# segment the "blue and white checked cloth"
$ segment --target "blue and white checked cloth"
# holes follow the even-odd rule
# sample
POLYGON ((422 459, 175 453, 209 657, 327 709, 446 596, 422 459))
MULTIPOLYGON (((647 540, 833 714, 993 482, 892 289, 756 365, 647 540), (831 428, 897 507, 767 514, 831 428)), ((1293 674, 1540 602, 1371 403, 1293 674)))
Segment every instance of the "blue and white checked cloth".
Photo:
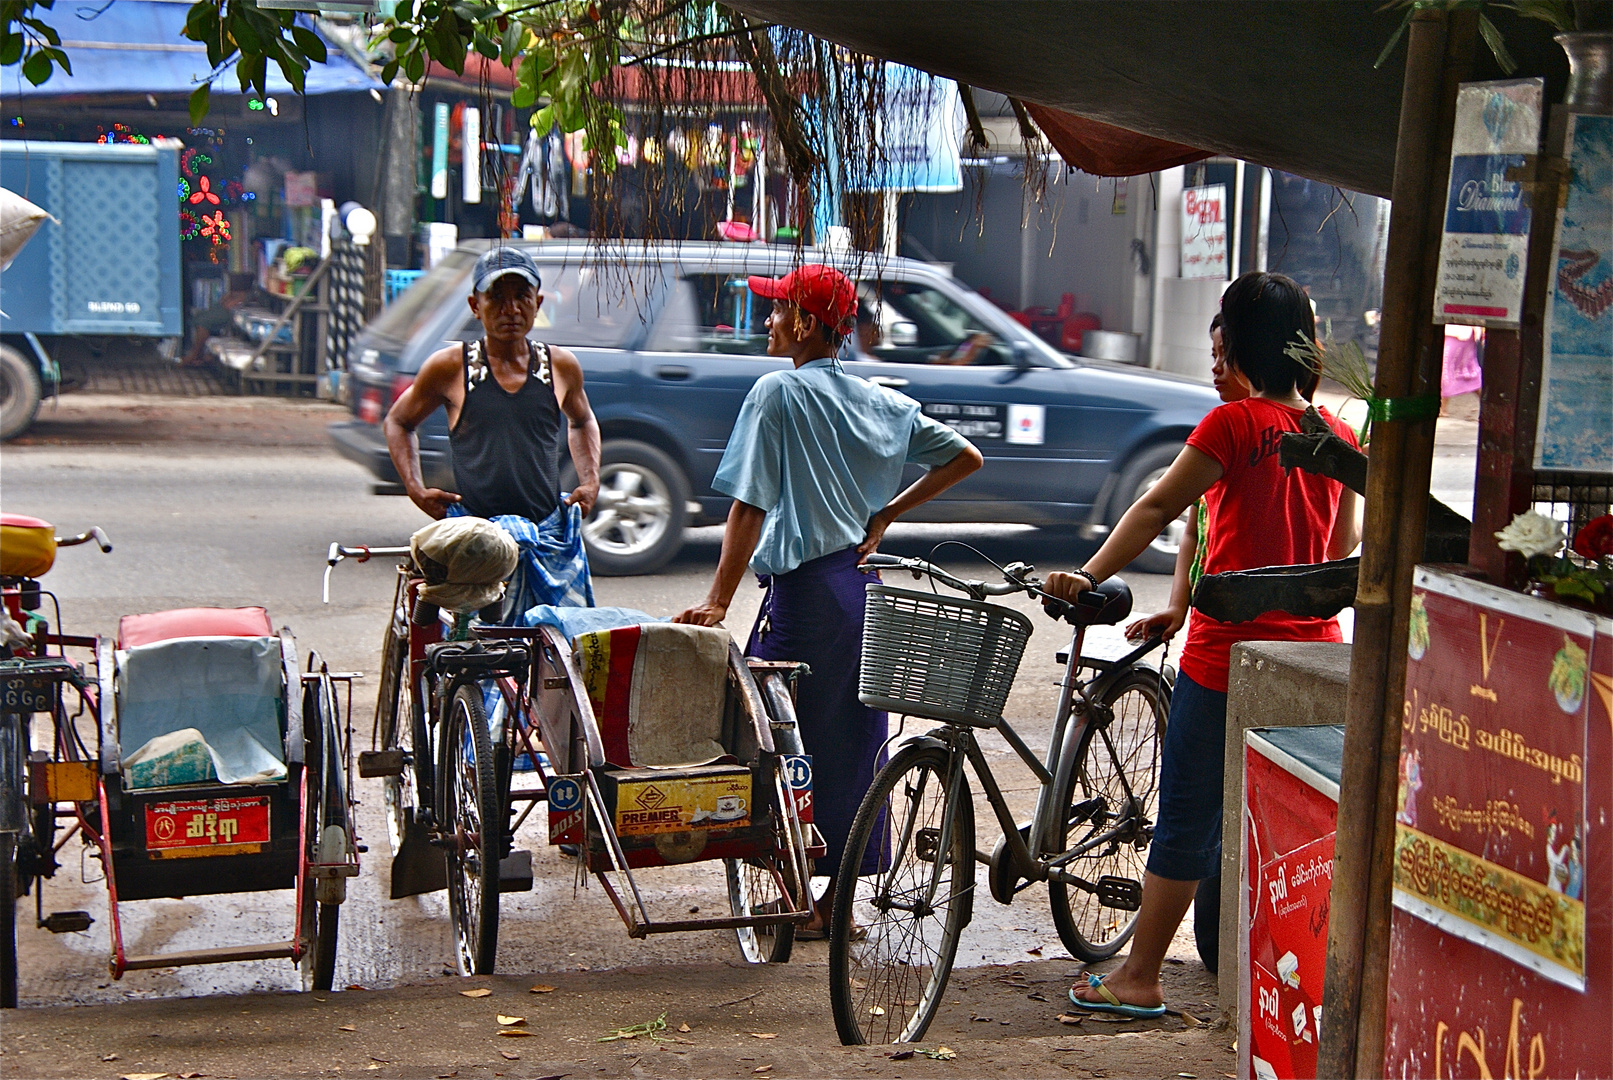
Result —
MULTIPOLYGON (((527 617, 533 608, 541 606, 593 607, 595 603, 587 557, 582 538, 582 517, 580 506, 561 504, 540 524, 518 515, 503 515, 489 519, 513 538, 520 548, 520 558, 508 586, 506 610, 512 613, 508 621, 513 625, 524 626, 536 625, 527 617)), ((448 516, 468 516, 460 503, 448 507, 448 516)))

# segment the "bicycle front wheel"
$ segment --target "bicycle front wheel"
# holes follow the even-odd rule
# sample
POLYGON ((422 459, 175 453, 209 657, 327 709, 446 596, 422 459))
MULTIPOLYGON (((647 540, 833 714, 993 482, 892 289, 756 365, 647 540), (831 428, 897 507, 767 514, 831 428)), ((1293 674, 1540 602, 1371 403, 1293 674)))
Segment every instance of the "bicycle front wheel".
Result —
POLYGON ((449 703, 440 732, 441 748, 439 776, 442 786, 450 915, 455 938, 457 967, 461 975, 491 974, 495 964, 499 915, 500 803, 489 730, 478 685, 459 686, 449 703))
MULTIPOLYGON (((1157 813, 1159 761, 1167 719, 1167 700, 1156 674, 1135 670, 1117 681, 1104 695, 1099 704, 1113 714, 1107 724, 1089 723, 1082 735, 1074 765, 1054 804, 1065 808, 1061 849, 1088 848, 1065 866, 1094 885, 1105 876, 1141 882, 1157 813)), ((1050 880, 1048 885, 1054 923, 1067 950, 1075 959, 1090 963, 1111 959, 1133 934, 1138 913, 1104 905, 1096 892, 1050 880)))
POLYGON ((970 916, 974 878, 974 818, 961 753, 931 745, 911 746, 899 752, 878 774, 856 814, 837 877, 830 927, 830 991, 837 1031, 843 1044, 910 1042, 921 1039, 940 1005, 962 931, 970 916), (879 873, 859 874, 869 853, 868 865, 879 864, 879 873))

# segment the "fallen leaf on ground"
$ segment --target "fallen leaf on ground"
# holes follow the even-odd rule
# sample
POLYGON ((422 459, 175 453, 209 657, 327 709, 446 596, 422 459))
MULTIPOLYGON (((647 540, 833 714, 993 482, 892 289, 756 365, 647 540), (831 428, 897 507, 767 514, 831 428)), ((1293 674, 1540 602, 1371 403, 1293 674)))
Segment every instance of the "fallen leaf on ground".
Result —
POLYGON ((526 1018, 518 1016, 509 1016, 498 1013, 497 1018, 498 1024, 505 1027, 511 1027, 526 1024, 526 1018))
POLYGON ((915 1053, 913 1050, 904 1050, 891 1053, 888 1056, 891 1061, 904 1061, 913 1058, 915 1053))
POLYGON ((458 992, 463 996, 470 998, 482 998, 492 995, 491 989, 485 988, 476 988, 478 989, 465 990, 458 992))
POLYGON ((909 999, 900 1001, 898 1004, 905 1007, 915 1007, 919 1004, 916 1000, 909 999))
POLYGON ((1197 1080, 1196 1074, 1184 1072, 1180 1072, 1175 1075, 1184 1080, 1197 1080))
POLYGON ((378 1071, 381 1067, 381 1065, 373 1062, 365 1066, 367 1071, 378 1071))
POLYGON ((161 1073, 139 1073, 123 1074, 120 1080, 163 1080, 170 1075, 165 1072, 161 1073))
POLYGON ((195 1071, 178 1074, 181 1080, 197 1080, 207 1075, 200 1072, 193 1072, 195 1071))
POLYGON ((754 1038, 767 1040, 768 1039, 775 1039, 778 1037, 776 1033, 767 1033, 751 1032, 750 1035, 754 1038))
POLYGON ((993 1017, 988 1016, 972 1015, 971 1020, 975 1022, 984 1022, 989 1023, 993 1021, 993 1017))
POLYGON ((1026 995, 1028 999, 1041 1002, 1045 1002, 1048 1000, 1045 995, 1039 992, 1032 992, 1026 995))
POLYGON ((344 988, 348 991, 365 991, 369 988, 359 984, 349 984, 344 988))
POLYGON ((1067 1025, 1076 1025, 1081 1024, 1086 1017, 1078 1015, 1066 1013, 1062 1013, 1057 1018, 1060 1023, 1067 1025))
POLYGON ((1180 1015, 1187 1027, 1198 1027, 1205 1026, 1204 1022, 1197 1017, 1189 1013, 1184 1012, 1180 1015))
POLYGON ((388 1059, 377 1055, 370 1055, 370 1061, 382 1064, 388 1064, 392 1063, 392 1059, 388 1059))
POLYGON ((539 984, 531 987, 529 992, 539 994, 547 994, 555 991, 556 987, 549 985, 539 984))
POLYGON ((692 1030, 689 1024, 685 1022, 679 1025, 678 1032, 687 1033, 692 1030))
POLYGON ((115 1053, 111 1053, 100 1058, 104 1062, 114 1062, 119 1060, 119 1055, 115 1053))
POLYGON ((441 1074, 435 1074, 435 1080, 451 1080, 453 1078, 458 1076, 458 1070, 454 1070, 454 1071, 441 1074))
POLYGON ((500 1056, 506 1060, 514 1061, 516 1060, 520 1060, 521 1055, 518 1053, 507 1051, 499 1051, 500 1056))
POLYGON ((878 1004, 870 1007, 869 1011, 871 1015, 878 1016, 882 1016, 886 1014, 886 1010, 878 1004))
POLYGON ((1027 950, 1027 954, 1034 956, 1040 956, 1044 953, 1042 947, 1038 946, 1027 950))
POLYGON ((771 1063, 766 1065, 759 1066, 753 1070, 753 1074, 758 1074, 770 1071, 772 1067, 771 1063))
POLYGON ((943 1045, 933 1050, 919 1050, 923 1055, 934 1060, 947 1061, 955 1059, 957 1055, 955 1051, 943 1045))
POLYGON ((517 1038, 532 1037, 533 1033, 530 1031, 518 1028, 510 1028, 497 1031, 498 1036, 513 1038, 517 1038))
POLYGON ((356 1031, 356 1025, 341 1025, 337 1030, 345 1032, 352 1032, 356 1031))

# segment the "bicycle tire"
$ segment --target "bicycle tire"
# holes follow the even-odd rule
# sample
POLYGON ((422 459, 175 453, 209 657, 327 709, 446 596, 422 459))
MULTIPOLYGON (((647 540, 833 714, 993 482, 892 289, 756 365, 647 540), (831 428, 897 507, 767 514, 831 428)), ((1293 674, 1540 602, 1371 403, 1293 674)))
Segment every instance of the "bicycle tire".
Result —
MULTIPOLYGON (((377 701, 380 748, 384 750, 402 750, 408 760, 399 775, 383 777, 383 810, 386 816, 389 842, 394 856, 398 854, 406 831, 421 803, 419 776, 422 760, 414 750, 420 731, 424 729, 423 710, 409 676, 407 633, 399 635, 400 624, 395 620, 389 625, 383 648, 381 683, 377 701)), ((429 750, 423 759, 429 763, 429 750)))
MULTIPOLYGON (((1053 805, 1067 808, 1062 829, 1054 838, 1061 850, 1069 850, 1072 832, 1096 835, 1112 827, 1116 809, 1128 800, 1119 776, 1124 772, 1137 804, 1135 815, 1139 830, 1130 837, 1118 837, 1092 854, 1072 861, 1067 868, 1092 882, 1104 874, 1141 881, 1146 863, 1146 850, 1157 813, 1159 760, 1167 718, 1168 693, 1162 692, 1156 673, 1134 669, 1111 685, 1100 701, 1115 713, 1112 722, 1102 729, 1090 724, 1083 731, 1075 762, 1053 805)), ((1102 907, 1096 895, 1058 881, 1049 881, 1048 888, 1054 922, 1063 943, 1074 959, 1090 963, 1111 959, 1133 934, 1138 913, 1134 911, 1122 922, 1105 913, 1120 910, 1102 907)))
POLYGON ((499 912, 499 870, 502 822, 496 771, 480 686, 460 685, 448 702, 440 729, 441 821, 445 829, 449 908, 454 935, 457 967, 461 975, 486 975, 495 969, 499 912))
MULTIPOLYGON (((779 910, 794 910, 797 900, 789 894, 810 895, 797 880, 788 825, 782 814, 775 811, 773 818, 773 850, 763 857, 744 859, 724 859, 724 868, 731 913, 736 917, 749 917, 779 910), (783 880, 785 888, 780 890, 778 878, 783 880)), ((786 920, 769 925, 736 928, 735 932, 742 956, 747 963, 785 963, 790 959, 795 939, 795 924, 786 920)))
POLYGON ((971 916, 975 861, 973 806, 960 755, 956 798, 945 791, 954 751, 930 744, 901 749, 876 776, 854 819, 837 877, 830 923, 830 991, 836 1028, 842 1044, 914 1042, 922 1038, 941 1003, 962 931, 971 916), (915 898, 928 890, 933 877, 936 896, 929 914, 899 912, 891 903, 887 886, 910 882, 904 892, 915 898), (877 839, 891 839, 891 866, 879 875, 859 876, 863 855, 877 839), (947 853, 939 851, 940 832, 950 816, 953 836, 947 853), (939 935, 920 933, 921 920, 937 914, 939 935), (914 957, 913 947, 926 948, 932 937, 937 943, 932 955, 914 957), (931 837, 929 858, 924 857, 925 836, 931 837), (897 824, 880 828, 883 819, 897 824), (854 927, 854 916, 866 921, 854 927))
POLYGON ((16 904, 20 892, 16 865, 17 839, 16 834, 0 833, 0 1008, 13 1009, 18 1007, 18 966, 16 924, 16 904))

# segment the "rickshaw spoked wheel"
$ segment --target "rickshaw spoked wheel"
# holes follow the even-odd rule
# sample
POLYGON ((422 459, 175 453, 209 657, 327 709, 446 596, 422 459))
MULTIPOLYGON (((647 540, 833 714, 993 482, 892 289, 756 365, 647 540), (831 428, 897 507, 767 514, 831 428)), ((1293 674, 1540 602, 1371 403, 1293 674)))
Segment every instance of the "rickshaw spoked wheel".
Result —
POLYGON ((20 890, 16 864, 17 835, 9 833, 0 834, 0 1008, 16 1008, 18 1003, 18 970, 16 924, 16 905, 20 890))
POLYGON ((456 948, 456 964, 461 975, 492 974, 496 960, 499 911, 499 870, 504 813, 500 804, 494 757, 479 685, 461 685, 447 703, 440 731, 439 799, 447 865, 449 907, 456 948))
POLYGON ((304 912, 304 939, 308 945, 299 964, 304 991, 327 992, 333 988, 340 910, 340 904, 320 904, 313 899, 314 880, 311 876, 306 885, 307 889, 304 912))

